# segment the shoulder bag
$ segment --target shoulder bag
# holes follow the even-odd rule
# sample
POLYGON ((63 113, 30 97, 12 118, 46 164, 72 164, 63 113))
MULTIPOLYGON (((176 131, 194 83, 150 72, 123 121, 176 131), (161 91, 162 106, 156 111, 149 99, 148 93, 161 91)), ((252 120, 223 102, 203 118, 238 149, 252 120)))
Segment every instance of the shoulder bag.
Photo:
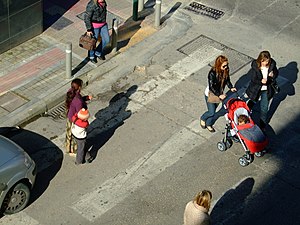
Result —
POLYGON ((221 101, 222 100, 211 91, 209 91, 208 94, 208 102, 211 103, 220 103, 221 101))

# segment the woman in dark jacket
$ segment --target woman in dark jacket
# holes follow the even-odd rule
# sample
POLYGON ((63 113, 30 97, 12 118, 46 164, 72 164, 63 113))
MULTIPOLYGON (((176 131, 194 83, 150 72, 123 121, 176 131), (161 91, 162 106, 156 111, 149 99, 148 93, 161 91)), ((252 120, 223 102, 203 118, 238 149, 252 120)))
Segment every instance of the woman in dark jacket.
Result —
POLYGON ((276 79, 278 76, 278 70, 276 66, 276 62, 271 57, 270 53, 267 51, 261 51, 257 59, 252 62, 250 71, 249 72, 251 79, 249 85, 246 90, 246 94, 250 99, 248 103, 250 110, 256 102, 260 101, 260 127, 264 129, 268 121, 267 120, 267 114, 269 107, 269 103, 270 99, 274 96, 275 92, 273 87, 277 87, 276 79))
POLYGON ((89 58, 91 62, 96 63, 97 63, 97 58, 102 59, 100 60, 105 60, 105 56, 103 51, 105 47, 108 43, 109 41, 109 37, 108 26, 106 22, 107 10, 107 5, 105 0, 90 0, 90 1, 87 5, 86 9, 86 13, 84 19, 85 24, 87 29, 87 34, 91 36, 92 35, 98 40, 99 34, 101 37, 101 43, 97 46, 95 50, 93 50, 89 51, 89 58))
POLYGON ((224 91, 226 84, 230 90, 234 92, 237 89, 233 87, 233 86, 230 80, 229 73, 228 59, 225 56, 221 55, 216 58, 215 63, 215 64, 209 72, 208 77, 208 85, 205 91, 205 100, 207 105, 208 111, 207 111, 201 116, 200 121, 200 125, 203 129, 207 128, 210 132, 215 132, 215 130, 212 125, 214 124, 214 117, 215 113, 220 101, 224 100, 226 97, 226 93, 225 95, 224 91), (209 94, 213 94, 219 98, 219 102, 210 102, 209 98, 209 94))

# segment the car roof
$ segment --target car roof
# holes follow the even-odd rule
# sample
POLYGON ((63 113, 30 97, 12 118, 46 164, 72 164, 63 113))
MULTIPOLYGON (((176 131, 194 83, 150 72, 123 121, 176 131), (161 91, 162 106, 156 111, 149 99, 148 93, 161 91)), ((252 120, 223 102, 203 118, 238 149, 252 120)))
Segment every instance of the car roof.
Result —
POLYGON ((20 154, 23 154, 24 152, 21 148, 21 147, 16 144, 12 141, 5 137, 1 135, 0 136, 0 166, 2 166, 2 165, 16 156, 20 154))

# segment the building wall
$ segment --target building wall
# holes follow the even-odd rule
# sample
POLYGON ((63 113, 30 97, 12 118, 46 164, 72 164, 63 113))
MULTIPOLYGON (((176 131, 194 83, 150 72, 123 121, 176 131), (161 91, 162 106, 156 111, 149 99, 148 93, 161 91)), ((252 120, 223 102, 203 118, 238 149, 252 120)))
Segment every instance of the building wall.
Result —
POLYGON ((38 35, 43 32, 43 15, 42 0, 0 0, 0 53, 8 50, 38 35))

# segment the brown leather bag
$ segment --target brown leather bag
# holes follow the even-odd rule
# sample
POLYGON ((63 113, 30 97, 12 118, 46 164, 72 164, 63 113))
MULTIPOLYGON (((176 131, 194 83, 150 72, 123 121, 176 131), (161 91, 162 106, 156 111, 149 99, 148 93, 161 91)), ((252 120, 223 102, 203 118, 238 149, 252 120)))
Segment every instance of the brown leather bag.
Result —
POLYGON ((93 37, 88 35, 86 33, 82 35, 81 36, 79 40, 79 46, 87 50, 91 50, 95 49, 97 40, 93 37))
POLYGON ((210 91, 209 90, 208 96, 208 100, 207 101, 211 103, 220 103, 221 102, 221 98, 220 100, 219 96, 214 95, 214 93, 210 91))

